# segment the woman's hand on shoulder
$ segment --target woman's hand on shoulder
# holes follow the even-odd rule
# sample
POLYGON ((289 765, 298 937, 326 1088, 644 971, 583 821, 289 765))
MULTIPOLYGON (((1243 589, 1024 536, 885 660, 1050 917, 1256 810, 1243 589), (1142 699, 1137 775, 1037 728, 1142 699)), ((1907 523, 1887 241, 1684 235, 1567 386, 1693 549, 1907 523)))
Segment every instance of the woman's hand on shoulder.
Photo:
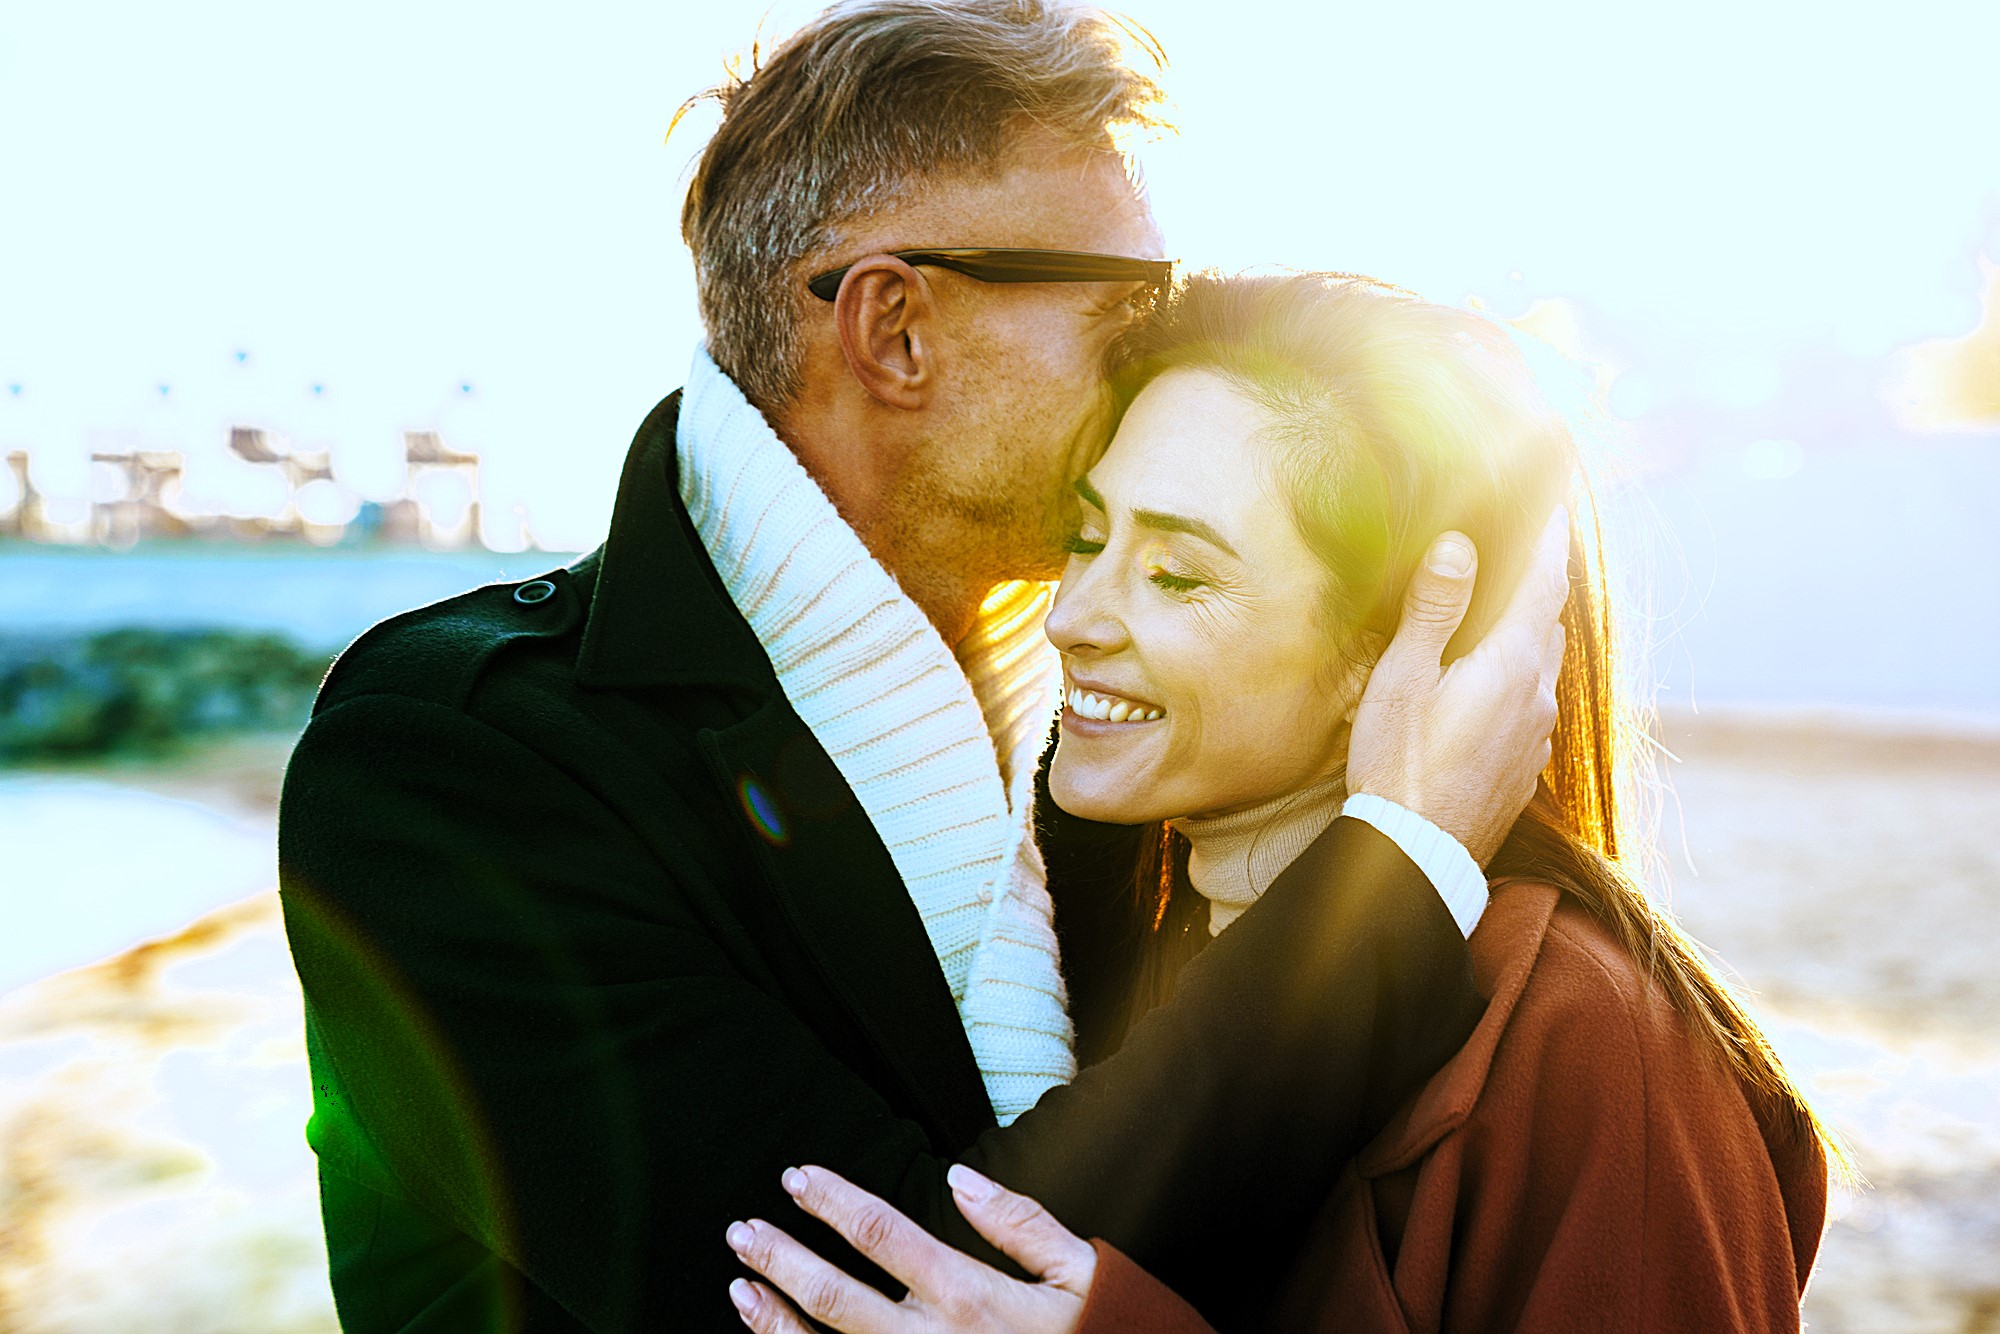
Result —
POLYGON ((983 1237, 1041 1281, 1026 1284, 940 1242, 892 1206, 821 1166, 787 1170, 782 1184, 803 1209, 829 1224, 856 1249, 907 1287, 907 1296, 897 1303, 820 1258, 770 1222, 732 1223, 726 1241, 746 1265, 769 1279, 784 1296, 765 1284, 737 1279, 729 1294, 747 1326, 761 1334, 810 1334, 801 1312, 844 1334, 1074 1334, 1097 1268, 1092 1246, 1068 1231, 1036 1201, 1008 1190, 963 1166, 952 1166, 948 1176, 959 1211, 983 1237))

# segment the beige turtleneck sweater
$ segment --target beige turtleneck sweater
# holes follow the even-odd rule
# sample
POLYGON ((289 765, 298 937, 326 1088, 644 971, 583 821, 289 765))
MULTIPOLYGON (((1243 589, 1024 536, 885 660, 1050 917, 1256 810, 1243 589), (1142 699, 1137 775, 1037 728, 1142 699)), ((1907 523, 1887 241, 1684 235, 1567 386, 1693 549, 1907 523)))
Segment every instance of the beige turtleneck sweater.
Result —
POLYGON ((1210 928, 1212 936, 1237 919, 1338 815, 1362 819, 1390 838, 1425 873, 1463 933, 1469 937, 1485 908, 1487 887, 1484 874, 1461 845, 1436 826, 1400 805, 1364 793, 1343 797, 1343 778, 1335 777, 1260 804, 1221 815, 1185 817, 1168 822, 1191 843, 1187 875, 1193 888, 1210 902, 1210 928))
POLYGON ((1172 820, 1169 826, 1189 840, 1188 878, 1193 888, 1210 902, 1210 934, 1218 934, 1259 898, 1277 876, 1329 826, 1342 806, 1343 779, 1337 776, 1273 800, 1222 815, 1187 817, 1172 820))

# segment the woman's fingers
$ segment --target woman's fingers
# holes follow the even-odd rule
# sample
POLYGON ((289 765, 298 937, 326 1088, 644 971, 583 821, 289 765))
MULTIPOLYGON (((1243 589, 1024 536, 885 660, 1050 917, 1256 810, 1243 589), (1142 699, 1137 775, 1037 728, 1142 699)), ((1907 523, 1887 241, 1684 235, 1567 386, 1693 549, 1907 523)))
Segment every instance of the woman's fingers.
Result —
POLYGON ((929 1234, 889 1204, 824 1167, 810 1166, 787 1170, 781 1184, 805 1210, 833 1227, 848 1243, 921 1298, 934 1296, 941 1290, 953 1268, 966 1258, 929 1234))
POLYGON ((737 1278, 729 1287, 730 1298, 745 1324, 757 1334, 812 1334, 811 1329, 788 1303, 765 1285, 737 1278))
MULTIPOLYGON (((880 1293, 830 1264, 766 1221, 733 1222, 725 1234, 729 1246, 747 1265, 769 1279, 812 1318, 846 1334, 890 1334, 898 1328, 896 1306, 880 1293)), ((732 1284, 732 1301, 737 1294, 732 1284)))
POLYGON ((1087 1294, 1096 1266, 1096 1253, 1088 1243, 1069 1231, 1035 1199, 1012 1192, 964 1165, 954 1165, 947 1174, 959 1210, 980 1234, 1029 1273, 1080 1296, 1087 1294))
POLYGON ((760 1334, 804 1334, 806 1316, 845 1334, 888 1334, 903 1330, 973 1330, 1073 1331, 1095 1275, 1096 1255, 1092 1247, 1066 1230, 1035 1201, 1005 1189, 969 1169, 954 1166, 949 1175, 961 1213, 992 1243, 1043 1280, 1024 1284, 935 1240, 888 1204, 823 1167, 788 1169, 781 1183, 801 1206, 836 1229, 852 1246, 909 1286, 910 1296, 898 1305, 816 1256, 773 1225, 760 1221, 732 1224, 726 1240, 747 1265, 769 1278, 779 1291, 741 1280, 731 1285, 730 1296, 746 1323, 760 1334))

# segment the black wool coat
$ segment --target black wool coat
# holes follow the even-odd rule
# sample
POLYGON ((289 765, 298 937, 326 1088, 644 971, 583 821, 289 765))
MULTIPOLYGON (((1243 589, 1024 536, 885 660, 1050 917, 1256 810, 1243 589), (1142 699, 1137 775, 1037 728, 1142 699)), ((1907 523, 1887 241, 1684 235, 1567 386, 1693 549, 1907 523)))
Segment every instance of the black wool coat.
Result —
POLYGON ((952 1206, 943 1172, 959 1160, 1042 1200, 1077 1233, 1108 1239, 1229 1327, 1256 1278, 1277 1272, 1344 1162, 1467 1036, 1481 1009, 1460 934, 1426 879, 1367 824, 1342 818, 1184 973, 1172 999, 1122 1034, 1116 1028, 1146 929, 1130 889, 1136 833, 1038 808, 1084 1072, 1004 1129, 996 1125, 946 984, 886 849, 835 767, 785 701, 768 660, 721 585, 677 497, 674 396, 649 415, 628 454, 608 541, 588 557, 533 581, 484 587, 378 624, 338 658, 286 775, 279 826, 282 905, 305 1000, 317 1151, 333 1285, 344 1327, 352 1331, 736 1329, 725 1285, 741 1272, 722 1238, 731 1219, 775 1220, 837 1262, 887 1282, 781 1193, 782 1169, 808 1162, 835 1168, 959 1247, 998 1261, 952 1206))

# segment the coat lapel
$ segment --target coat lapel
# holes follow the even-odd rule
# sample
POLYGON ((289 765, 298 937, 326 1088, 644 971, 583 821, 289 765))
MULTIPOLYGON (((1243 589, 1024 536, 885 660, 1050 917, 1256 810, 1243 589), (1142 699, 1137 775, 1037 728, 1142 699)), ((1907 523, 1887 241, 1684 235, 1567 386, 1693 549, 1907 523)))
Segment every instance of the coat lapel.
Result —
POLYGON ((758 694, 778 692, 777 680, 768 660, 713 569, 679 497, 675 466, 675 433, 680 397, 678 391, 657 405, 642 424, 624 462, 607 541, 589 558, 599 564, 577 668, 578 682, 589 687, 637 688, 672 685, 707 685, 758 694))
POLYGON ((995 1123, 962 1023, 917 912, 886 849, 837 767, 782 697, 774 697, 737 726, 702 734, 703 751, 751 832, 759 857, 798 937, 817 964, 827 985, 843 1000, 906 1088, 953 1145, 967 1144, 995 1123))
POLYGON ((1478 1024, 1461 1049, 1400 1110, 1380 1135, 1357 1156, 1356 1167, 1363 1177, 1377 1177, 1406 1168, 1432 1149, 1443 1137, 1467 1122, 1485 1089, 1487 1077, 1514 1010, 1525 989, 1561 895, 1555 887, 1531 880, 1494 881, 1490 901, 1469 941, 1476 989, 1490 999, 1478 1024))
POLYGON ((631 691, 663 686, 720 688, 747 702, 740 722, 699 735, 711 775, 745 824, 774 894, 826 985, 853 1016, 947 1144, 966 1145, 995 1122, 963 1027, 919 915, 884 844, 836 766, 786 701, 766 654, 724 588, 679 498, 674 446, 679 394, 664 400, 643 423, 627 458, 587 620, 576 676, 586 686, 631 691))

